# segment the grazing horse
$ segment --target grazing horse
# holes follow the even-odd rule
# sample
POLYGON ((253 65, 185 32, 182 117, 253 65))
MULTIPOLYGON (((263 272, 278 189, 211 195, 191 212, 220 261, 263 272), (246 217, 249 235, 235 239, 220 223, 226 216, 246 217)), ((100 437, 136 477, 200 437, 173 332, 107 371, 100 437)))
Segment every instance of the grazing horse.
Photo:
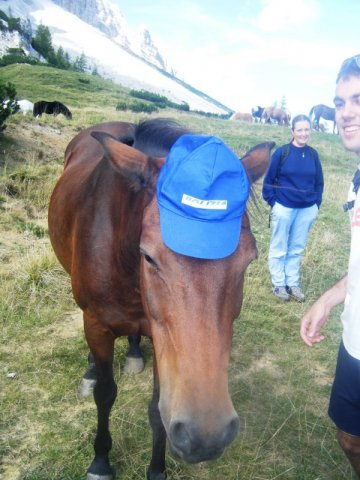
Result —
POLYGON ((260 122, 261 120, 262 115, 265 108, 260 106, 256 106, 251 109, 252 117, 254 118, 255 122, 260 122))
MULTIPOLYGON (((242 212, 240 236, 231 236, 235 251, 224 258, 208 259, 178 253, 164 243, 157 189, 162 177, 165 185, 168 178, 163 172, 175 147, 189 132, 174 122, 163 119, 153 119, 136 125, 123 122, 108 122, 91 127, 79 133, 66 148, 64 171, 52 194, 49 207, 49 232, 53 248, 60 262, 70 275, 74 298, 83 311, 85 334, 96 368, 94 395, 98 413, 98 427, 94 446, 95 457, 87 472, 87 480, 110 480, 114 478, 108 457, 112 442, 109 427, 109 414, 117 394, 113 373, 114 342, 117 337, 146 335, 151 338, 154 349, 154 386, 149 408, 149 417, 153 435, 153 454, 147 474, 148 480, 164 480, 166 438, 175 455, 190 464, 217 458, 238 433, 239 419, 233 407, 228 390, 228 370, 233 320, 239 315, 242 303, 244 274, 248 265, 258 254, 246 210, 242 212)), ((265 173, 274 142, 265 142, 251 149, 241 160, 247 186, 265 173)), ((228 218, 225 223, 213 226, 228 233, 228 218)), ((195 165, 196 176, 205 179, 195 165)), ((198 202, 198 198, 188 197, 186 201, 198 202)), ((240 160, 233 154, 238 169, 240 160)), ((196 248, 196 240, 189 245, 196 248)))
POLYGON ((18 110, 24 114, 22 115, 26 115, 27 113, 31 113, 33 112, 34 104, 30 101, 26 99, 20 99, 22 100, 17 100, 18 106, 19 104, 20 110, 18 110))
POLYGON ((309 117, 312 121, 312 117, 314 116, 313 125, 316 130, 320 129, 319 121, 321 117, 325 120, 332 121, 333 123, 333 133, 334 135, 336 126, 335 115, 335 108, 329 107, 325 105, 321 104, 312 107, 309 113, 309 117))
POLYGON ((280 108, 272 107, 266 107, 263 112, 261 118, 266 123, 270 123, 273 121, 277 122, 279 126, 280 125, 289 126, 290 124, 290 114, 284 110, 280 108))
MULTIPOLYGON (((16 100, 17 109, 16 112, 22 112, 23 114, 24 115, 28 113, 32 113, 34 104, 28 100, 24 99, 20 100, 16 100)), ((9 102, 9 100, 7 100, 2 102, 5 107, 9 102)))
POLYGON ((246 113, 236 112, 230 118, 230 120, 234 120, 241 121, 248 123, 252 123, 253 119, 252 115, 250 113, 246 113))
POLYGON ((33 117, 41 117, 42 113, 51 114, 55 116, 59 114, 63 114, 67 119, 72 119, 72 114, 66 106, 60 102, 56 101, 51 102, 45 101, 39 101, 35 103, 33 109, 33 117))

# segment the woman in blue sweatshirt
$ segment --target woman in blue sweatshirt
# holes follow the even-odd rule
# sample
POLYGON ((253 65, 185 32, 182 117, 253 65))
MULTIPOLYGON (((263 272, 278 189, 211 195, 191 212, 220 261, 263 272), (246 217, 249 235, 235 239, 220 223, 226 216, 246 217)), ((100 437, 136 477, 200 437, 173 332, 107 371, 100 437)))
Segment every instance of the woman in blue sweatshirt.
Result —
POLYGON ((306 115, 297 115, 292 121, 292 129, 293 137, 290 143, 275 150, 268 170, 263 183, 263 198, 271 206, 272 232, 268 260, 274 295, 280 299, 286 301, 291 297, 301 302, 306 299, 300 285, 300 268, 301 256, 305 248, 309 232, 321 205, 323 189, 323 176, 321 164, 316 150, 307 145, 311 131, 311 121, 306 115))

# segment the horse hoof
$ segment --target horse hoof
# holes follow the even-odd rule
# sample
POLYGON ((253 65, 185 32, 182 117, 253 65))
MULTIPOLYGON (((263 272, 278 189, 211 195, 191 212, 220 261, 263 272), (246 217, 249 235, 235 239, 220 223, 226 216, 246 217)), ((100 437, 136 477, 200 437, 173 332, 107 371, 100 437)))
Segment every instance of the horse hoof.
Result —
POLYGON ((142 357, 126 357, 125 365, 124 368, 124 372, 128 374, 137 374, 141 373, 144 369, 144 362, 142 357))
POLYGON ((147 472, 147 480, 166 480, 167 478, 166 473, 164 472, 160 472, 154 473, 156 472, 151 472, 149 469, 147 472))
POLYGON ((79 396, 83 398, 87 397, 93 394, 93 392, 96 382, 96 380, 94 380, 82 378, 82 379, 79 386, 79 396))
POLYGON ((115 478, 112 474, 102 475, 95 474, 88 472, 87 475, 87 480, 114 480, 115 478))

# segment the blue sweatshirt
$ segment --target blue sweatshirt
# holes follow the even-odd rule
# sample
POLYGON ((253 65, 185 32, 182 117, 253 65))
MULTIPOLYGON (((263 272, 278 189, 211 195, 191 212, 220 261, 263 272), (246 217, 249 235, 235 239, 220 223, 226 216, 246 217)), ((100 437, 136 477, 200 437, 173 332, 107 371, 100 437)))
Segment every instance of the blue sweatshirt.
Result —
POLYGON ((264 200, 272 207, 277 202, 282 205, 289 208, 304 208, 309 207, 315 204, 320 207, 324 185, 322 167, 317 152, 306 145, 303 147, 296 147, 291 142, 290 147, 289 154, 281 168, 278 185, 274 185, 281 157, 282 147, 276 149, 272 156, 269 168, 264 179, 262 192, 264 200))

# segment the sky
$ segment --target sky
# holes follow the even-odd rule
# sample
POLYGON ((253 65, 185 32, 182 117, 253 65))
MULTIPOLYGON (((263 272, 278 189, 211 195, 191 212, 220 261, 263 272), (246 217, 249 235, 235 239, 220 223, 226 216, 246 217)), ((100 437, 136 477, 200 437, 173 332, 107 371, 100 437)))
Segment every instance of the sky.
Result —
POLYGON ((333 102, 336 74, 343 60, 360 52, 360 0, 152 0, 111 0, 122 11, 129 29, 147 28, 156 46, 178 77, 236 111, 249 112, 254 105, 269 106, 284 100, 292 116, 300 113, 308 114, 311 106, 322 103, 332 106, 333 102))

